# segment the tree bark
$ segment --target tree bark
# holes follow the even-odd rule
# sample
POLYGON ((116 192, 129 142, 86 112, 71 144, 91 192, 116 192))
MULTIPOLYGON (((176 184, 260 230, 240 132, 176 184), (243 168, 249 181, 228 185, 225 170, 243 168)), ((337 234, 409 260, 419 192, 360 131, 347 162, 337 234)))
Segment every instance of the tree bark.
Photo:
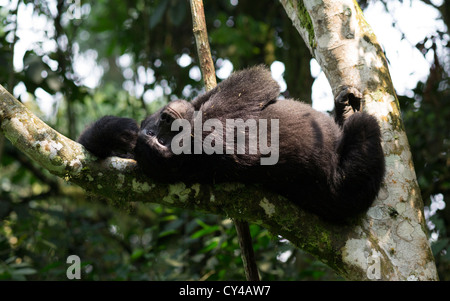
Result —
POLYGON ((0 129, 13 145, 50 172, 93 193, 105 196, 119 204, 138 200, 222 215, 237 219, 241 218, 265 227, 274 234, 283 236, 296 246, 314 255, 347 279, 365 280, 370 279, 393 280, 437 280, 436 268, 427 238, 422 204, 409 149, 396 98, 383 53, 356 3, 349 0, 339 1, 282 1, 286 11, 305 40, 311 52, 318 60, 329 79, 335 93, 344 85, 350 85, 363 92, 365 103, 364 110, 378 117, 383 133, 383 145, 387 163, 387 171, 384 186, 373 206, 367 211, 367 216, 351 225, 338 226, 327 223, 297 207, 287 200, 257 185, 244 185, 240 183, 228 183, 211 186, 207 185, 178 183, 170 184, 158 184, 142 174, 134 160, 113 157, 98 161, 79 144, 58 133, 43 122, 0 86, 0 129))
POLYGON ((393 86, 384 54, 373 33, 356 2, 351 0, 334 1, 328 0, 319 1, 307 0, 302 1, 280 0, 287 14, 327 76, 335 96, 343 86, 353 86, 364 94, 363 110, 378 118, 382 131, 383 147, 386 159, 386 174, 383 187, 374 203, 361 223, 355 226, 352 231, 354 235, 350 235, 342 240, 341 254, 346 270, 342 273, 351 279, 418 280, 438 280, 434 259, 428 242, 422 200, 414 169, 409 146, 400 113, 399 105, 393 86), (381 269, 380 274, 376 270, 377 264, 381 269))
POLYGON ((212 60, 207 31, 204 12, 203 3, 202 1, 190 1, 192 18, 193 22, 193 33, 196 41, 198 57, 199 57, 200 65, 206 90, 208 91, 212 89, 217 85, 215 73, 213 60, 212 60))

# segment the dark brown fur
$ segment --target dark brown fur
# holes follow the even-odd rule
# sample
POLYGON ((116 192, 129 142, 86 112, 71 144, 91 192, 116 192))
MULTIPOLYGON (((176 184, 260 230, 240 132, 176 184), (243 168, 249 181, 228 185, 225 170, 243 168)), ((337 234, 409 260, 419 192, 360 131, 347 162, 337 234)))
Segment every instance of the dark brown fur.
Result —
MULTIPOLYGON (((278 100, 279 86, 271 77, 270 72, 262 67, 254 67, 233 74, 214 89, 189 102, 182 100, 172 102, 143 121, 140 130, 130 119, 107 116, 101 119, 83 133, 79 140, 88 150, 101 158, 114 155, 130 158, 130 148, 142 170, 152 178, 165 182, 176 181, 214 183, 225 181, 235 181, 261 183, 283 195, 302 207, 330 221, 341 221, 366 211, 377 195, 384 175, 385 164, 380 139, 380 129, 375 118, 365 113, 354 112, 343 99, 349 96, 342 92, 336 101, 340 109, 335 121, 330 116, 312 109, 309 105, 293 100, 278 100), (225 119, 279 119, 279 159, 277 164, 264 166, 260 164, 261 154, 206 154, 188 154, 174 155, 169 145, 176 133, 169 130, 173 119, 182 118, 194 123, 194 111, 200 111, 203 121, 214 118, 225 124, 225 119)), ((355 98, 351 99, 354 107, 355 98)), ((203 138, 210 133, 203 133, 203 138)))

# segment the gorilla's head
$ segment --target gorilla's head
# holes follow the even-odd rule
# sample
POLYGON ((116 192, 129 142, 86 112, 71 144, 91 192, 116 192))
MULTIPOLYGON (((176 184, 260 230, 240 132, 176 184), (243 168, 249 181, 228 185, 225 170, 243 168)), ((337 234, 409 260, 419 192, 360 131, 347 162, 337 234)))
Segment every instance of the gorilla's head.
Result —
POLYGON ((158 170, 162 167, 168 167, 179 168, 182 163, 178 158, 180 156, 173 153, 171 148, 172 138, 180 132, 176 130, 172 131, 171 127, 174 120, 179 119, 184 119, 190 122, 193 120, 194 110, 192 104, 184 100, 176 100, 171 102, 160 110, 149 116, 142 122, 134 151, 136 159, 144 171, 158 170))

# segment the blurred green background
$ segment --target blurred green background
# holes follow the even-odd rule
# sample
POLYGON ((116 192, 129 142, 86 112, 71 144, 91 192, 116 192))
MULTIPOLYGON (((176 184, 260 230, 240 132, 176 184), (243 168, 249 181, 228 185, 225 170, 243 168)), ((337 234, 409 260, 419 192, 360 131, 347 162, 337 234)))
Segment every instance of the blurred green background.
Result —
MULTIPOLYGON (((204 91, 193 36, 189 2, 185 0, 84 0, 60 1, 0 0, 0 83, 48 124, 74 140, 87 124, 107 114, 141 119, 172 99, 191 99, 204 91)), ((105 200, 87 194, 77 186, 69 184, 43 170, 17 150, 0 134, 0 280, 66 280, 67 256, 74 254, 81 258, 83 280, 245 280, 236 233, 231 219, 136 202, 127 210, 110 207, 105 200)), ((395 86, 397 90, 424 203, 431 242, 441 280, 450 280, 450 210, 446 203, 450 198, 450 104, 449 81, 450 63, 449 46, 450 2, 437 0, 385 1, 359 1, 386 52, 395 86)), ((213 57, 219 79, 225 79, 231 71, 262 63, 270 66, 274 77, 281 83, 283 96, 309 101, 312 97, 314 107, 323 111, 332 109, 332 96, 329 86, 278 1, 204 0, 205 12, 213 57)), ((338 280, 342 279, 322 263, 259 226, 251 225, 257 261, 263 280, 338 280)))

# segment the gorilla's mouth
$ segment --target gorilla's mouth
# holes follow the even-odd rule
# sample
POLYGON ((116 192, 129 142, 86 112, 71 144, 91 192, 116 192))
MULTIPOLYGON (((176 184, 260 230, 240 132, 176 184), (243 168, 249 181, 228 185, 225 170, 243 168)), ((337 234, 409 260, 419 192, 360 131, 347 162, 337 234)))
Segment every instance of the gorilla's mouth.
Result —
POLYGON ((139 134, 136 144, 135 150, 135 154, 139 162, 139 158, 146 157, 146 160, 156 160, 159 158, 169 158, 173 156, 173 154, 169 146, 165 145, 165 141, 159 141, 162 139, 155 136, 151 137, 140 135, 139 134))
POLYGON ((161 138, 156 137, 156 143, 157 145, 165 150, 168 150, 169 149, 168 146, 164 145, 166 144, 166 140, 165 142, 164 138, 159 137, 161 138))

